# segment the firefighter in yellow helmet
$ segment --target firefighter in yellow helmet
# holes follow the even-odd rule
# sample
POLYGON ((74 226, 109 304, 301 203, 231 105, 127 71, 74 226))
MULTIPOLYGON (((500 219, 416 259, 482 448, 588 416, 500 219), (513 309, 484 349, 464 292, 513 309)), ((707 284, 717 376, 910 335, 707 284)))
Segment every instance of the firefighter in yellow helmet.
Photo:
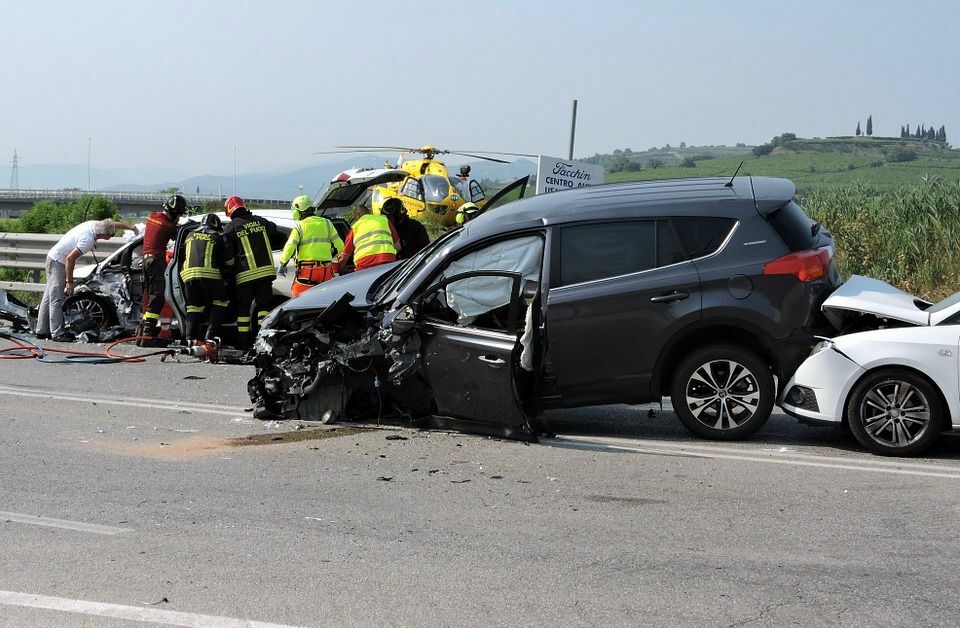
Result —
POLYGON ((315 209, 309 195, 300 195, 292 201, 291 208, 295 224, 291 231, 279 261, 276 274, 286 276, 286 267, 291 259, 296 259, 296 274, 292 287, 292 295, 296 296, 313 286, 333 278, 338 269, 335 260, 336 254, 344 249, 344 244, 332 222, 324 217, 315 215, 315 209))

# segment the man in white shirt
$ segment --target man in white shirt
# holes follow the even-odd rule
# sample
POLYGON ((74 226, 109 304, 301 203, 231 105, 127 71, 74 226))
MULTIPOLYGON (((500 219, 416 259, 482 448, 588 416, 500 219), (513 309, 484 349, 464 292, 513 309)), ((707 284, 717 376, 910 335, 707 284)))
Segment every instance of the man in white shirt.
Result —
POLYGON ((72 296, 74 291, 73 273, 76 260, 93 249, 98 239, 110 239, 115 233, 117 228, 136 229, 132 225, 107 219, 86 221, 69 230, 49 251, 46 258, 46 288, 40 304, 36 329, 36 336, 41 339, 51 338, 59 342, 71 342, 75 339, 72 334, 64 329, 63 306, 66 297, 72 296))

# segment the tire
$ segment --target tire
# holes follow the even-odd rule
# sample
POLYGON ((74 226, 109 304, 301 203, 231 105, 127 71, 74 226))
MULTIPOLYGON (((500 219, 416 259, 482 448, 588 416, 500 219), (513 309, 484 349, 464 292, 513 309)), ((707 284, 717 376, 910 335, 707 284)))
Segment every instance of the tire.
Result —
POLYGON ((75 294, 64 301, 63 309, 65 321, 69 322, 72 330, 78 333, 85 331, 91 331, 102 332, 115 323, 116 317, 112 307, 102 299, 92 294, 75 294))
POLYGON ((922 453, 934 444, 942 428, 945 416, 938 391, 926 378, 910 370, 893 368, 880 370, 867 374, 852 390, 847 402, 847 420, 851 431, 858 442, 866 449, 876 454, 888 456, 912 456, 922 453))
POLYGON ((767 364, 752 351, 731 345, 713 345, 694 351, 680 363, 674 373, 671 389, 671 398, 674 410, 686 428, 700 437, 715 440, 733 440, 745 438, 760 429, 770 416, 774 404, 775 390, 773 376, 767 364))

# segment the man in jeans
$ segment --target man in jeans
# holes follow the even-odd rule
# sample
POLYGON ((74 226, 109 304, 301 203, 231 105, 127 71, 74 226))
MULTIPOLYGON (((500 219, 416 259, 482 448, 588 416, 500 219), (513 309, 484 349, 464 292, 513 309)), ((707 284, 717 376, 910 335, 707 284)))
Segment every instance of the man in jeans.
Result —
POLYGON ((39 307, 36 336, 41 339, 52 339, 59 342, 71 342, 76 338, 64 328, 63 311, 64 300, 74 293, 73 271, 77 259, 92 250, 99 239, 110 239, 115 234, 117 227, 136 230, 132 225, 107 219, 86 221, 69 230, 49 251, 46 258, 46 287, 39 307))

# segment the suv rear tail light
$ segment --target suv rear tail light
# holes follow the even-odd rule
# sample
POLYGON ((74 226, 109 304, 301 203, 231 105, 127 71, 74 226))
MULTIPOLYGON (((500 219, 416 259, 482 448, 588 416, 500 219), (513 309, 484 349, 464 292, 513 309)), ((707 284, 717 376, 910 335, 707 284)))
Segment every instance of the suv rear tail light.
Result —
POLYGON ((808 282, 827 276, 831 257, 830 248, 823 248, 819 249, 803 251, 786 255, 768 262, 763 269, 763 275, 773 275, 784 274, 793 275, 803 282, 808 282))

